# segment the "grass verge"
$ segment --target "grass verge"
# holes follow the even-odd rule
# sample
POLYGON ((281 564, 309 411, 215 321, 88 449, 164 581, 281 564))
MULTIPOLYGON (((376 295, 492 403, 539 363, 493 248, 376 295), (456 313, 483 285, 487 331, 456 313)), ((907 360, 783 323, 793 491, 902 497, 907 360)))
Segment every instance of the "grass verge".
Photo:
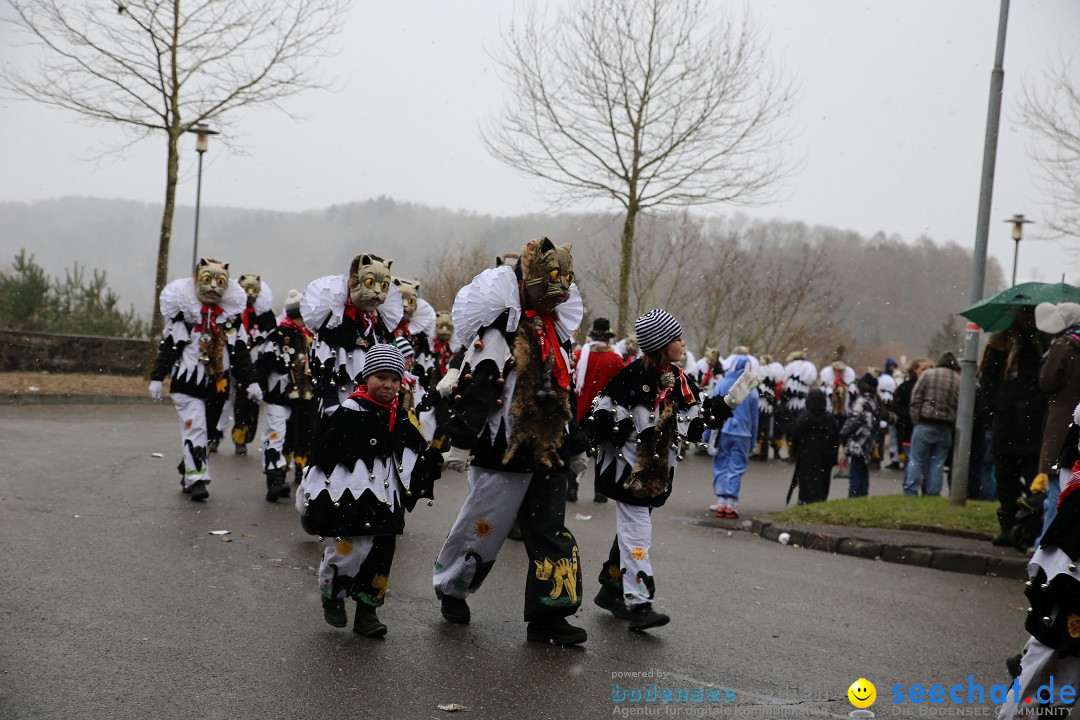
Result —
POLYGON ((887 495, 835 500, 798 506, 770 516, 771 521, 778 524, 820 524, 914 530, 939 530, 992 535, 999 530, 996 512, 999 503, 992 501, 968 500, 964 507, 952 507, 946 497, 916 497, 887 495))

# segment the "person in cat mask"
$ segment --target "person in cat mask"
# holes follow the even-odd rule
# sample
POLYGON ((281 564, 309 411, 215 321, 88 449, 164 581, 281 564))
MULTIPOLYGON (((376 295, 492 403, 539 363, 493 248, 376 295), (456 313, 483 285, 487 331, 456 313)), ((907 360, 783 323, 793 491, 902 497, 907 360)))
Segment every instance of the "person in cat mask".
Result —
POLYGON ((446 429, 452 446, 445 460, 446 470, 468 471, 469 494, 434 564, 433 583, 446 621, 465 625, 472 619, 466 598, 480 587, 491 568, 516 516, 531 566, 525 585, 524 617, 529 641, 573 645, 587 641, 587 632, 566 621, 580 607, 582 586, 577 541, 565 525, 565 502, 573 460, 583 456, 587 443, 574 421, 573 391, 570 370, 571 339, 585 312, 574 277, 570 246, 556 246, 547 237, 529 241, 517 262, 485 270, 457 294, 452 317, 459 341, 467 348, 446 429))
POLYGON ((670 618, 652 607, 655 588, 649 552, 652 542, 651 512, 665 503, 671 493, 676 464, 683 459, 683 442, 700 442, 707 427, 717 431, 758 384, 749 368, 732 383, 726 394, 702 400, 697 384, 676 365, 684 350, 681 324, 669 313, 659 307, 639 317, 635 323, 636 337, 643 355, 619 372, 605 387, 584 426, 597 450, 595 466, 597 490, 616 502, 616 536, 599 576, 601 588, 593 602, 617 617, 630 620, 629 629, 641 631, 668 624, 670 618))
POLYGON ((326 276, 312 281, 303 293, 299 309, 306 325, 316 336, 312 347, 311 370, 322 417, 329 416, 350 395, 359 382, 367 349, 378 343, 391 343, 393 338, 390 328, 396 328, 403 317, 401 293, 391 279, 390 268, 393 261, 365 252, 352 259, 348 275, 326 276))
MULTIPOLYGON (((247 295, 246 306, 240 318, 245 336, 245 343, 251 355, 252 363, 256 362, 261 348, 268 335, 276 326, 277 322, 272 309, 273 294, 268 284, 255 274, 244 274, 239 277, 239 283, 247 295)), ((233 423, 232 438, 235 448, 235 453, 242 456, 247 454, 247 445, 254 440, 258 423, 260 404, 251 400, 243 391, 233 395, 233 423)))
POLYGON ((203 501, 209 496, 207 485, 211 479, 208 463, 208 429, 216 427, 219 413, 234 381, 255 402, 261 402, 262 392, 255 379, 250 355, 245 343, 239 317, 246 305, 246 294, 237 282, 229 279, 229 265, 216 260, 204 258, 199 260, 193 277, 174 280, 163 289, 159 298, 159 306, 165 321, 161 342, 151 374, 149 393, 154 400, 162 400, 164 378, 170 375, 170 393, 181 420, 183 458, 178 467, 183 492, 192 500, 203 501))

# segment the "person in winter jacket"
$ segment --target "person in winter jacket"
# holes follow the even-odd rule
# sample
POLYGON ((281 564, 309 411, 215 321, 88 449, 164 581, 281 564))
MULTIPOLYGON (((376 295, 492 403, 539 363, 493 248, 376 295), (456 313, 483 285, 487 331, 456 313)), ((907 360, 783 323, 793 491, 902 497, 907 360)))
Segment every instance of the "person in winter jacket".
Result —
POLYGON ((791 423, 789 429, 795 461, 795 467, 787 500, 791 500, 791 491, 798 486, 798 504, 827 501, 833 469, 837 463, 839 448, 839 425, 835 416, 827 410, 827 400, 824 391, 815 387, 808 394, 805 408, 791 423))
POLYGON ((879 424, 879 411, 877 393, 877 380, 872 374, 866 373, 856 383, 856 396, 851 403, 849 413, 840 431, 840 440, 845 443, 845 452, 850 461, 848 497, 860 497, 868 495, 869 485, 869 464, 873 455, 879 424))

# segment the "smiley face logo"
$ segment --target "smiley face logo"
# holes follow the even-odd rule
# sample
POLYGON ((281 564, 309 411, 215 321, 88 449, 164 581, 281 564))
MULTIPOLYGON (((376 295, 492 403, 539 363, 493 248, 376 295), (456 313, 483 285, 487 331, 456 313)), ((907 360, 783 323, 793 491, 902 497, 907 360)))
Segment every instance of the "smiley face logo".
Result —
POLYGON ((876 701, 876 688, 872 683, 864 678, 860 678, 850 686, 847 693, 849 700, 854 707, 861 709, 871 706, 876 701))

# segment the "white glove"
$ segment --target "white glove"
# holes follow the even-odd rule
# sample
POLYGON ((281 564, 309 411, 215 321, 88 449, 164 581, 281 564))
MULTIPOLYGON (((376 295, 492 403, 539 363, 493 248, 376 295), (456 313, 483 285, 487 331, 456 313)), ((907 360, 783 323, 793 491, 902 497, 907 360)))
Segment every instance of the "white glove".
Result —
POLYGON ((158 380, 151 381, 148 389, 151 398, 156 401, 162 400, 163 392, 163 381, 158 380))
POLYGON ((436 388, 437 392, 444 398, 448 398, 452 395, 460 373, 459 369, 453 368, 449 368, 441 380, 437 383, 436 388))
POLYGON ((709 443, 706 449, 708 456, 715 458, 718 454, 718 446, 713 443, 709 443))
POLYGON ((444 467, 449 470, 462 473, 466 472, 469 466, 470 453, 467 449, 455 447, 451 447, 450 451, 445 456, 444 463, 444 467))
POLYGON ((588 461, 585 453, 581 453, 571 457, 569 463, 569 470, 577 477, 582 477, 588 466, 588 461))
POLYGON ((246 389, 246 393, 249 399, 260 404, 263 399, 263 394, 260 386, 256 383, 250 383, 246 389))
POLYGON ((743 402, 749 395, 752 390, 759 385, 759 381, 754 376, 750 369, 746 368, 742 374, 735 382, 724 397, 724 401, 729 407, 733 409, 743 402))

